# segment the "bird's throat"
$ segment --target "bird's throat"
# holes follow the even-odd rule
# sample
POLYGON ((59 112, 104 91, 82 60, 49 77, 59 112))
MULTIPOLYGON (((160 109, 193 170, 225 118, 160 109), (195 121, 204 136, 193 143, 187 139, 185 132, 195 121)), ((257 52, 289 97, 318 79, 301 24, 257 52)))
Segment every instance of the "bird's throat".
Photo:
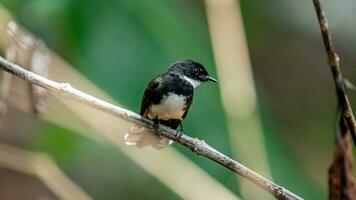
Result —
POLYGON ((186 76, 183 76, 183 79, 190 83, 193 87, 194 88, 198 87, 202 82, 201 81, 195 80, 186 76))

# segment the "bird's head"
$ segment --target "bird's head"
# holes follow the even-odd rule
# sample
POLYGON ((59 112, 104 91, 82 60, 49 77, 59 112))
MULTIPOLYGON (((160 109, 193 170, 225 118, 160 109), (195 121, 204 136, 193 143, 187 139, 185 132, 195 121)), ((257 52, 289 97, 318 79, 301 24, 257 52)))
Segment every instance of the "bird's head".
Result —
POLYGON ((194 88, 198 86, 202 83, 208 81, 217 82, 217 80, 210 76, 205 68, 201 63, 194 61, 190 59, 186 59, 188 60, 180 61, 171 65, 168 71, 170 72, 178 75, 186 80, 191 83, 194 88))

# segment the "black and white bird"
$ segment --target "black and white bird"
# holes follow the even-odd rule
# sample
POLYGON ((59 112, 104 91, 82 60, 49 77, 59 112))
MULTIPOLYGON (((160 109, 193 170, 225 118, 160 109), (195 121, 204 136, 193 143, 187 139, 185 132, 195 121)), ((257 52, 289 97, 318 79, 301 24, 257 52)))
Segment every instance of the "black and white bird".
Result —
MULTIPOLYGON (((216 80, 210 76, 205 68, 201 63, 188 59, 189 60, 180 61, 171 65, 165 73, 159 75, 154 79, 150 81, 144 93, 142 100, 140 114, 143 116, 153 120, 157 123, 165 125, 175 130, 180 124, 182 129, 181 121, 185 118, 192 103, 194 91, 194 89, 204 82, 210 81, 217 82, 216 80)), ((153 147, 158 149, 166 147, 174 142, 164 137, 160 137, 154 134, 148 129, 135 125, 126 133, 124 139, 126 145, 137 145, 138 147, 142 147, 150 145, 153 147)))

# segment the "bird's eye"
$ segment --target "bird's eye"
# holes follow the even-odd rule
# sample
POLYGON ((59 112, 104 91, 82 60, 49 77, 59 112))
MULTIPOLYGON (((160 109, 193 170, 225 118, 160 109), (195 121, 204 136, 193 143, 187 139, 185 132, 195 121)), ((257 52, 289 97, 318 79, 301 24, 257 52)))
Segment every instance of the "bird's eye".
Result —
POLYGON ((199 72, 200 71, 196 68, 194 68, 193 71, 194 74, 198 74, 199 72))

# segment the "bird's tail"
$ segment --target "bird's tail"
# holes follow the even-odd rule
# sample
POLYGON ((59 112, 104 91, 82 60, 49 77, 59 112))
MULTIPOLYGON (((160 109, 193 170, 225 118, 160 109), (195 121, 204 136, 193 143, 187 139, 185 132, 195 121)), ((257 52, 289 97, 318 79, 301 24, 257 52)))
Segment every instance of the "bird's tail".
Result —
POLYGON ((173 143, 173 141, 169 139, 162 137, 160 137, 155 134, 150 130, 144 127, 141 127, 137 125, 133 125, 135 126, 131 127, 124 137, 124 141, 126 145, 135 145, 140 148, 143 147, 150 145, 154 148, 157 149, 161 149, 167 147, 173 143))

